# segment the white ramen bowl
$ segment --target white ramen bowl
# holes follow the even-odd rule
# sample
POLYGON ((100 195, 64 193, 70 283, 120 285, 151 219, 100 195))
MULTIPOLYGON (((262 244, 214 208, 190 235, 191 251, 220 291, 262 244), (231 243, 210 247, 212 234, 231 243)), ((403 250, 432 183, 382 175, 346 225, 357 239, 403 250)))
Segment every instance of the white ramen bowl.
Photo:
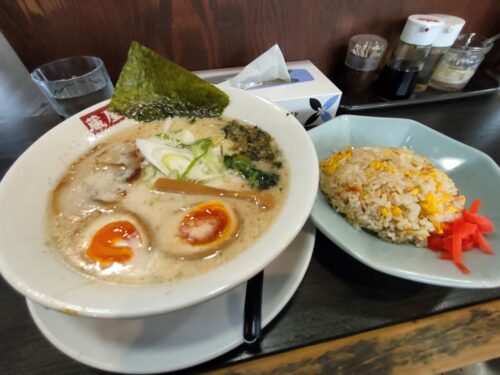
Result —
POLYGON ((4 277, 14 288, 27 297, 47 307, 68 313, 101 318, 118 318, 147 316, 175 310, 195 304, 216 296, 247 280, 263 269, 285 249, 299 232, 309 215, 316 195, 318 180, 318 162, 314 146, 305 130, 295 117, 279 107, 264 99, 237 89, 224 88, 230 98, 230 105, 224 110, 224 115, 256 124, 274 137, 283 151, 289 166, 290 184, 287 198, 283 207, 271 227, 247 249, 233 259, 206 273, 174 283, 162 283, 133 286, 107 283, 90 278, 70 268, 54 250, 49 248, 46 242, 46 216, 51 192, 71 163, 103 138, 127 126, 135 126, 132 120, 118 118, 103 109, 107 102, 97 104, 64 121, 39 139, 14 163, 0 184, 0 270, 4 277))

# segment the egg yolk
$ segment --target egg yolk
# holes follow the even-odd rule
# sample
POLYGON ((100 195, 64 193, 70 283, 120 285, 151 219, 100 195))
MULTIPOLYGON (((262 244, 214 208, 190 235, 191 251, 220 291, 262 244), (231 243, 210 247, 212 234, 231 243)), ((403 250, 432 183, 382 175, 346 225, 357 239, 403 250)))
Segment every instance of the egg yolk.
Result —
POLYGON ((195 206, 183 219, 180 225, 179 232, 179 236, 185 241, 195 246, 206 245, 221 240, 227 239, 231 234, 232 219, 230 214, 222 202, 206 202, 195 206))
POLYGON ((118 221, 107 224, 95 233, 89 246, 87 249, 87 254, 92 260, 97 261, 105 265, 116 262, 120 263, 124 263, 128 261, 133 257, 132 244, 136 244, 140 243, 140 236, 138 231, 134 225, 128 221, 118 221))

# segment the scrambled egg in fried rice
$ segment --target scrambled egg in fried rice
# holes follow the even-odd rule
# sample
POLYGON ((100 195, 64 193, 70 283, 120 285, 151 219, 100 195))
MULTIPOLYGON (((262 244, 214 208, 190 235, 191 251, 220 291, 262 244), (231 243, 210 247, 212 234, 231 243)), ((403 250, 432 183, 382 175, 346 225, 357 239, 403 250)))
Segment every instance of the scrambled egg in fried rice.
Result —
POLYGON ((459 193, 452 180, 443 172, 435 168, 426 157, 420 156, 405 148, 378 148, 374 147, 348 148, 336 153, 320 163, 320 188, 328 198, 332 206, 348 220, 357 229, 363 228, 375 233, 383 240, 398 243, 412 243, 418 246, 426 246, 428 236, 432 233, 442 233, 442 223, 450 222, 457 218, 464 207, 465 198, 459 193))

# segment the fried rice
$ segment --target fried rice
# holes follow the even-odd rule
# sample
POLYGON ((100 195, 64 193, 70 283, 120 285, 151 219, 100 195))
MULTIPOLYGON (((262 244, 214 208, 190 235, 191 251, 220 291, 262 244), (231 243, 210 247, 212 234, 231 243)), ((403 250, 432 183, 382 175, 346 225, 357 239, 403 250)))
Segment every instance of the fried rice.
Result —
POLYGON ((336 153, 320 163, 320 187, 335 210, 343 215, 357 229, 363 228, 376 234, 383 240, 398 243, 412 243, 418 246, 426 246, 428 236, 432 233, 442 233, 442 224, 453 220, 458 217, 464 206, 464 197, 460 195, 452 180, 443 172, 437 169, 428 159, 405 148, 379 148, 373 147, 349 148, 336 153))

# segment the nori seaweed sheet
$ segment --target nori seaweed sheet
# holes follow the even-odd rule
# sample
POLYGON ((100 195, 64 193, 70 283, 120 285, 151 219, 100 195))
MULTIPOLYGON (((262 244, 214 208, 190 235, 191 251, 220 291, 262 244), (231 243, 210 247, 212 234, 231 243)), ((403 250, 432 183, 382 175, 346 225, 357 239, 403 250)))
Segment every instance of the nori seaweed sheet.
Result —
POLYGON ((203 80, 176 64, 134 41, 129 49, 127 61, 122 70, 109 106, 110 110, 139 121, 148 122, 176 116, 183 117, 219 117, 229 103, 229 97, 215 86, 203 80))

